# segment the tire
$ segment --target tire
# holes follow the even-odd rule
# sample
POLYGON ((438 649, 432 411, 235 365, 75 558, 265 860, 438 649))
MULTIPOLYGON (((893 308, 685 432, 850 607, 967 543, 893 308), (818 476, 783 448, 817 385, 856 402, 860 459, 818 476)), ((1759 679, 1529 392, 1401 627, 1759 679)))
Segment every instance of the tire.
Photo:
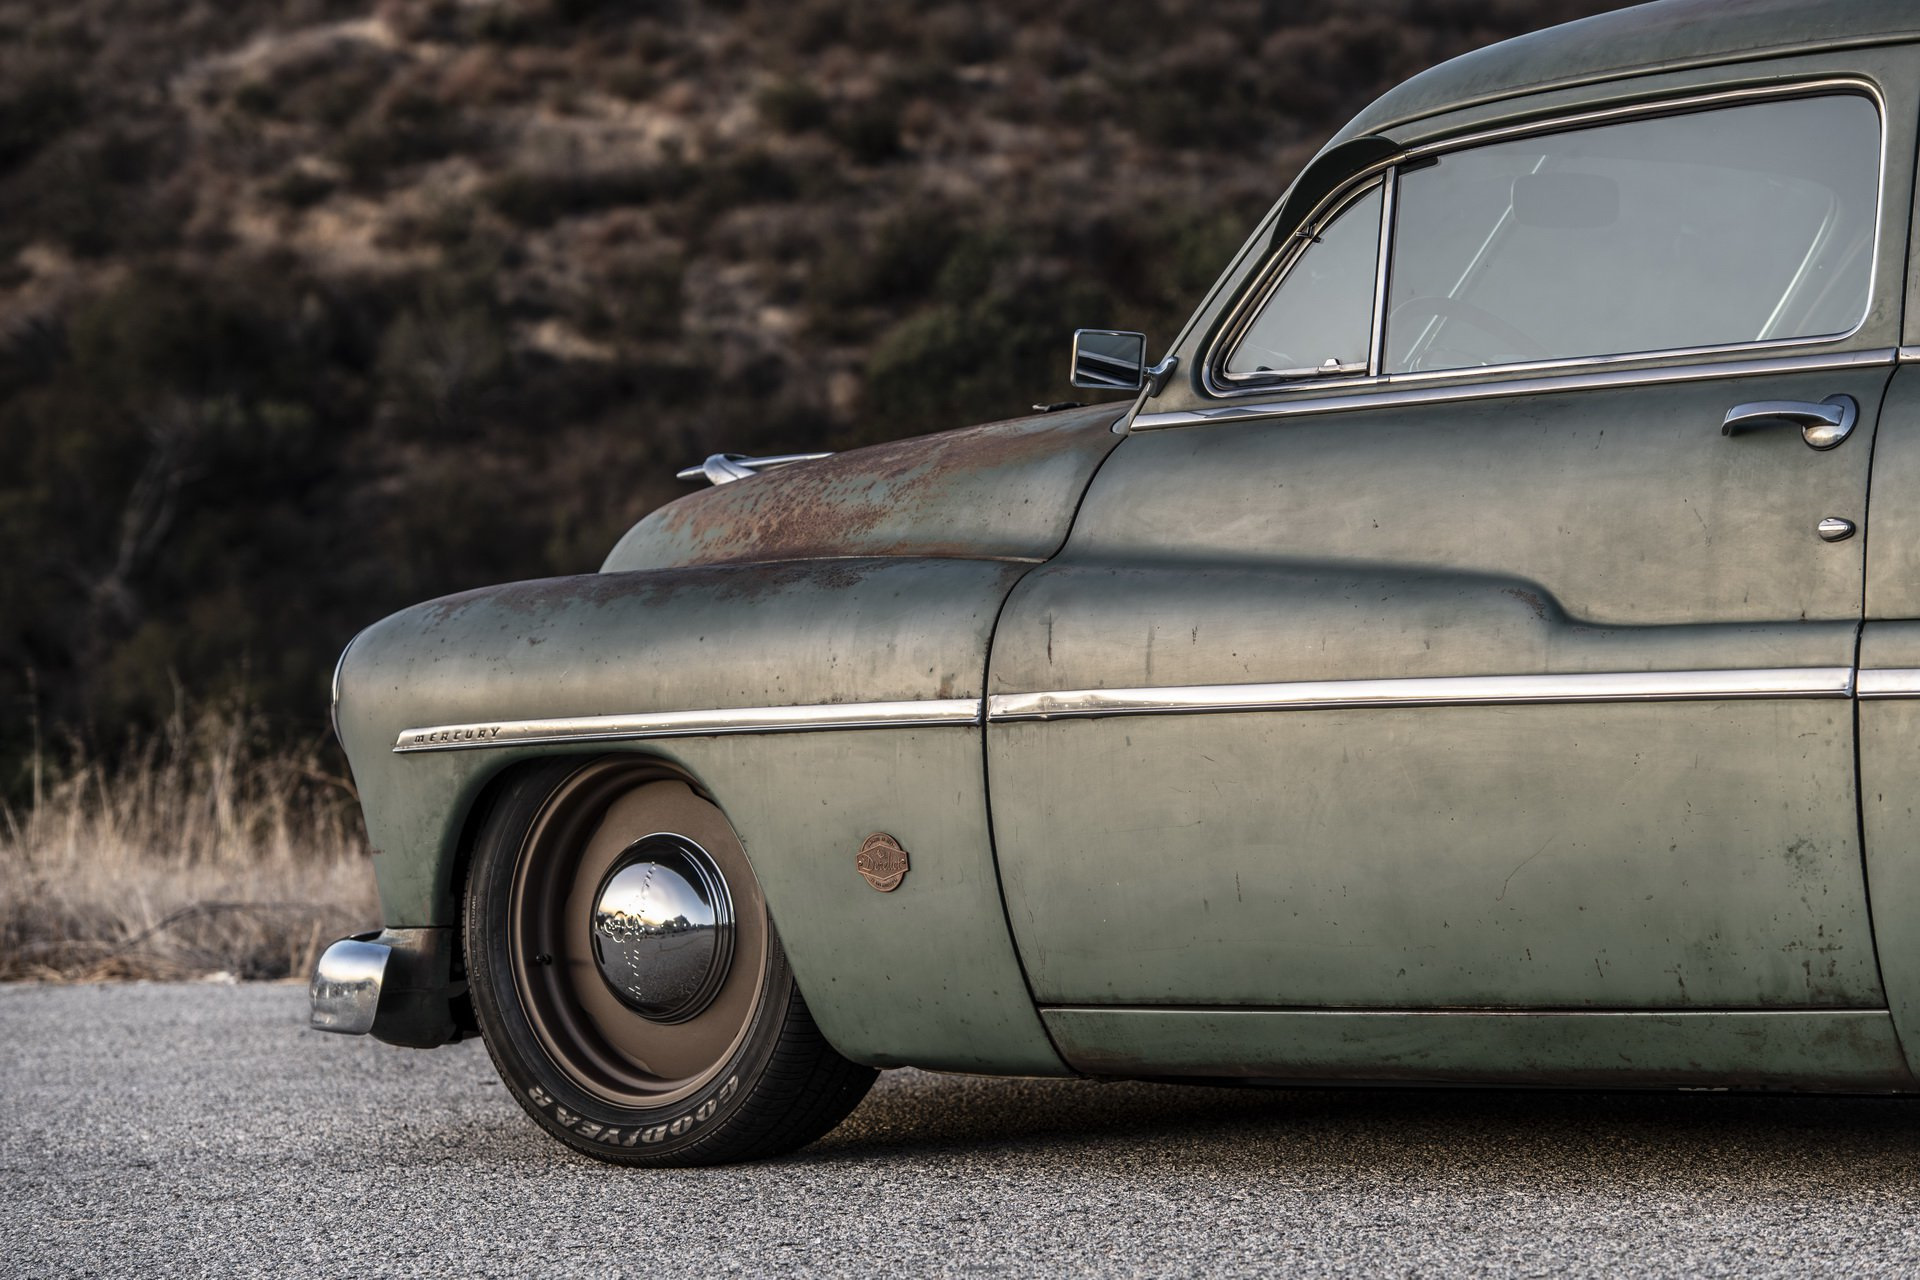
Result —
POLYGON ((651 761, 612 759, 545 763, 508 782, 478 832, 465 890, 464 952, 473 1004, 484 1042, 506 1086, 539 1125, 572 1148, 609 1163, 678 1166, 720 1164, 793 1151, 834 1128, 864 1096, 878 1072, 845 1060, 821 1036, 806 1007, 738 838, 718 808, 651 761), (642 895, 699 883, 703 895, 669 923, 628 932, 629 918, 616 884, 639 886, 642 895), (732 923, 702 927, 701 912, 724 917, 730 908, 732 923))

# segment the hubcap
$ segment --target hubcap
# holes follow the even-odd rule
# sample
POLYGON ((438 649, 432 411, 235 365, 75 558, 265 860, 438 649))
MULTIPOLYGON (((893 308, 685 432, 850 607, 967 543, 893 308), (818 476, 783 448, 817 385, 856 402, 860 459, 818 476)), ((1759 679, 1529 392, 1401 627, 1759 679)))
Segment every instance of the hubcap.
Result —
POLYGON ((651 1109, 681 1102, 712 1081, 744 1041, 755 1018, 771 953, 771 921, 739 838, 716 806, 648 761, 610 758, 585 766, 560 785, 531 825, 516 863, 508 910, 512 976, 536 1040, 555 1065, 582 1088, 613 1106, 651 1109))
POLYGON ((734 909, 723 877, 707 852, 686 837, 657 833, 634 844, 613 865, 595 894, 591 930, 593 954, 603 979, 623 1003, 647 1019, 661 1023, 681 1023, 699 1014, 714 998, 728 974, 734 946, 734 909))

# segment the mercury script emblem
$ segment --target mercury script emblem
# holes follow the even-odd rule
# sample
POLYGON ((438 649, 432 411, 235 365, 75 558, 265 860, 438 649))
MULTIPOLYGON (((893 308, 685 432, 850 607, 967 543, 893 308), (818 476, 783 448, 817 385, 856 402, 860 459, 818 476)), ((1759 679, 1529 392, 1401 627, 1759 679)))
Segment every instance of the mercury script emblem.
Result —
POLYGON ((908 854, 891 835, 876 832, 865 839, 856 858, 856 868, 871 887, 880 892, 890 892, 898 888, 909 868, 908 854))

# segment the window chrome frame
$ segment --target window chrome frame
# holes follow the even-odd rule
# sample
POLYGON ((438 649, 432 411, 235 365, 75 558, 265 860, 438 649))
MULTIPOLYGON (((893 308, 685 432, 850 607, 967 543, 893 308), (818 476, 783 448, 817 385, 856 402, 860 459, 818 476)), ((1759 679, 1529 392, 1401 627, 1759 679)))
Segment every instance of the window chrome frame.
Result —
POLYGON ((1297 386, 1265 388, 1276 395, 1255 400, 1245 397, 1191 408, 1138 413, 1128 426, 1135 431, 1414 405, 1454 403, 1556 392, 1667 384, 1791 373, 1848 370, 1920 362, 1920 347, 1787 353, 1703 363, 1648 364, 1639 356, 1596 358, 1566 368, 1503 367, 1500 372, 1519 376, 1416 381, 1408 378, 1344 380, 1340 385, 1312 386, 1305 395, 1297 386))
MULTIPOLYGON (((1259 301, 1237 307, 1233 323, 1236 327, 1223 344, 1217 370, 1208 368, 1209 383, 1216 375, 1230 384, 1271 386, 1277 383, 1307 382, 1323 384, 1355 376, 1354 366, 1343 364, 1335 371, 1316 366, 1242 373, 1229 373, 1225 367, 1274 296, 1291 275, 1294 267, 1321 238, 1321 234, 1378 187, 1383 195, 1376 258, 1376 281, 1380 277, 1382 261, 1389 247, 1394 185, 1392 165, 1371 168, 1340 187, 1291 233, 1273 262, 1263 269, 1263 280, 1254 291, 1259 301)), ((1378 367, 1377 336, 1384 297, 1376 288, 1372 307, 1364 376, 1371 376, 1378 367)))
MULTIPOLYGON (((1644 361, 1748 355, 1832 348, 1858 337, 1872 315, 1880 280, 1887 204, 1888 108, 1879 86, 1862 76, 1827 76, 1799 82, 1723 90, 1605 108, 1488 129, 1422 144, 1361 170, 1323 199, 1255 276, 1206 345, 1198 365, 1203 393, 1217 400, 1304 392, 1315 397, 1338 390, 1362 391, 1424 383, 1470 381, 1490 375, 1542 373, 1644 361), (1394 373, 1385 372, 1385 324, 1397 221, 1397 188, 1401 169, 1408 164, 1499 142, 1571 132, 1606 124, 1697 113, 1752 103, 1800 99, 1850 93, 1867 98, 1878 116, 1878 157, 1866 307, 1854 327, 1842 333, 1471 366, 1455 369, 1394 373), (1383 183, 1382 228, 1375 280, 1368 369, 1364 374, 1340 376, 1291 371, 1229 375, 1225 364, 1313 239, 1304 233, 1326 225, 1375 182, 1383 183)), ((1186 414, 1145 414, 1142 418, 1190 417, 1186 414)))

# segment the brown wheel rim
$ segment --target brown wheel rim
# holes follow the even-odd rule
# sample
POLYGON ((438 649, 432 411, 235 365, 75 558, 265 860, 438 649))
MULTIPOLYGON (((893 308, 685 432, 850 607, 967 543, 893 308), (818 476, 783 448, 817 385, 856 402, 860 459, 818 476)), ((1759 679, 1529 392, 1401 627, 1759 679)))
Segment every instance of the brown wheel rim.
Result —
POLYGON ((760 1001, 768 958, 769 931, 765 902, 737 837, 721 812, 680 780, 663 776, 657 767, 628 761, 604 761, 575 773, 554 792, 529 830, 515 868, 509 899, 508 939, 512 976, 535 1037, 557 1067, 585 1091, 617 1107, 650 1108, 680 1102, 712 1081, 743 1043, 760 1001), (694 1013, 677 1021, 645 1017, 615 992, 595 955, 592 919, 598 895, 616 866, 636 848, 662 837, 688 843, 704 853, 723 880, 732 915, 731 954, 722 977, 694 1013))

